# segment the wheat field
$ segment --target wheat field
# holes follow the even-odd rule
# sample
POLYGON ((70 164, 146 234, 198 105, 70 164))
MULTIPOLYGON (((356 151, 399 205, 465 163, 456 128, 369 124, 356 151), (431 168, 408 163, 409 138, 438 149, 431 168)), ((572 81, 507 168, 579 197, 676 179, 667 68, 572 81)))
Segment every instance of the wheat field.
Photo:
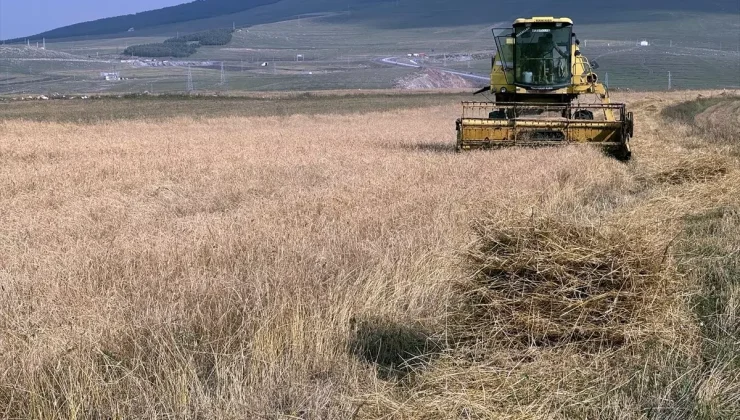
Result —
POLYGON ((589 148, 517 149, 458 154, 452 151, 458 104, 379 112, 281 116, 145 119, 84 124, 7 119, 0 126, 0 417, 51 419, 179 418, 183 419, 542 418, 734 418, 740 399, 736 335, 729 334, 728 349, 707 361, 704 323, 695 310, 708 271, 727 277, 714 313, 719 329, 738 332, 740 289, 729 264, 720 273, 689 246, 703 241, 721 256, 738 253, 740 194, 735 125, 731 118, 706 116, 705 123, 729 133, 723 143, 708 141, 696 127, 661 118, 663 108, 696 97, 696 92, 661 94, 621 94, 636 115, 635 159, 626 165, 589 148))

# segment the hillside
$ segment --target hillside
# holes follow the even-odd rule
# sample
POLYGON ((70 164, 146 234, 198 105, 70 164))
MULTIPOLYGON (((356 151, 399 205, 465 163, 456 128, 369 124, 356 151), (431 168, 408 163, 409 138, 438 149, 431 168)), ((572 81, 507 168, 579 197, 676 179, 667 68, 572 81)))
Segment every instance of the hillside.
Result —
POLYGON ((399 2, 391 1, 383 2, 382 6, 362 9, 348 17, 344 16, 336 18, 337 20, 363 22, 384 28, 397 28, 453 26, 476 24, 493 24, 524 16, 567 16, 580 20, 595 23, 634 21, 672 20, 674 12, 731 13, 740 13, 740 5, 735 0, 716 0, 699 3, 685 0, 672 1, 662 0, 648 2, 637 0, 626 0, 621 2, 600 4, 596 7, 584 8, 582 1, 566 0, 555 2, 544 0, 532 0, 525 2, 514 0, 503 0, 495 2, 478 0, 465 2, 465 6, 461 8, 457 3, 446 0, 408 0, 399 2))
MULTIPOLYGON (((203 19, 232 14, 268 4, 275 3, 280 0, 197 0, 188 3, 134 14, 101 19, 93 21, 80 23, 37 34, 30 38, 58 39, 62 38, 100 36, 127 32, 130 28, 139 29, 203 19)), ((18 38, 7 42, 17 42, 22 41, 26 38, 18 38)))
MULTIPOLYGON (((740 14, 740 4, 733 0, 715 0, 702 2, 657 0, 649 3, 637 0, 627 0, 617 3, 601 5, 597 8, 584 8, 581 1, 567 0, 555 4, 545 0, 531 0, 524 5, 515 0, 504 0, 496 2, 481 0, 467 1, 464 8, 448 0, 314 0, 310 1, 292 0, 199 0, 175 6, 129 15, 114 17, 63 27, 28 37, 32 39, 58 39, 82 37, 108 37, 114 35, 126 35, 129 28, 135 28, 137 34, 143 31, 150 35, 166 29, 161 27, 188 22, 188 25, 202 23, 198 29, 209 29, 233 25, 246 26, 285 20, 308 14, 332 13, 331 22, 360 23, 379 28, 417 28, 479 24, 492 24, 519 16, 536 15, 565 15, 594 23, 607 22, 673 20, 675 11, 699 11, 703 13, 740 14)), ((20 42, 26 40, 18 38, 7 42, 20 42)))

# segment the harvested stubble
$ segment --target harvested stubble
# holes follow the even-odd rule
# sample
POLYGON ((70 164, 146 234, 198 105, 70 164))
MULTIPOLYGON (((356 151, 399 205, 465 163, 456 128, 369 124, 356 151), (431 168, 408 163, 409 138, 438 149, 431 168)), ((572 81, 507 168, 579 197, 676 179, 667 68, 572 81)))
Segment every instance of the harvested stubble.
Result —
POLYGON ((707 141, 716 145, 727 144, 737 147, 736 140, 740 135, 740 96, 726 92, 715 95, 707 96, 700 94, 690 100, 673 105, 664 109, 663 114, 673 122, 682 122, 695 128, 695 133, 702 137, 707 141))
POLYGON ((659 183, 678 185, 686 183, 707 182, 719 177, 726 175, 729 171, 729 162, 721 156, 715 155, 711 156, 693 156, 690 158, 684 158, 672 163, 670 168, 664 170, 654 175, 654 180, 659 183))

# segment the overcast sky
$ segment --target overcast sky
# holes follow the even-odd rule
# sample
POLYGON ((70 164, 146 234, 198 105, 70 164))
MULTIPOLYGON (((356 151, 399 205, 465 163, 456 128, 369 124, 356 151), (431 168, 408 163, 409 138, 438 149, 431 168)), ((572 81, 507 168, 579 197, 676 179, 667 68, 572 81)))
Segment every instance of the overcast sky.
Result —
POLYGON ((188 2, 188 0, 50 0, 0 0, 0 39, 8 39, 32 35, 45 31, 72 24, 102 18, 134 13, 188 2))

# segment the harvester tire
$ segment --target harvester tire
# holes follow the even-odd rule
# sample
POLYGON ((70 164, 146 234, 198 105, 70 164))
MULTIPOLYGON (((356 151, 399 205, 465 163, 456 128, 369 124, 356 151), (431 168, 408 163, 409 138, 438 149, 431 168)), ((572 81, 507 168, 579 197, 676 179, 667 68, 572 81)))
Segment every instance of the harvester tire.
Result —
POLYGON ((632 153, 631 154, 630 140, 631 136, 627 135, 623 143, 620 145, 616 155, 617 159, 625 162, 630 160, 632 153))

